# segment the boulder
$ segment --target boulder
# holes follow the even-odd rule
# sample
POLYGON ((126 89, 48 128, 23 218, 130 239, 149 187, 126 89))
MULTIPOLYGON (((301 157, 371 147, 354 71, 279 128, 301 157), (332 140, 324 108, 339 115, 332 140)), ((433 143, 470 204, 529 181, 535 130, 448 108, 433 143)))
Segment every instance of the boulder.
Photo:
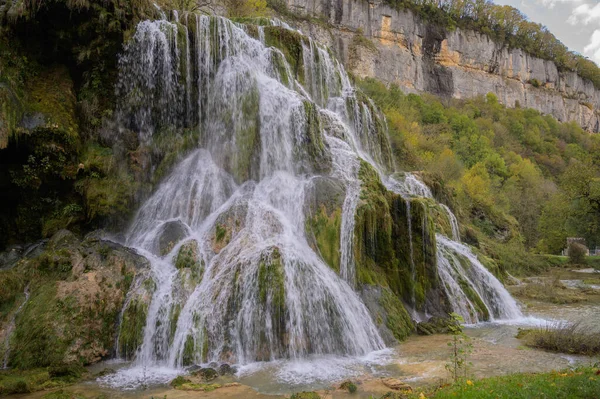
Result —
POLYGON ((189 230, 185 224, 179 220, 166 222, 162 225, 158 234, 157 235, 156 250, 159 255, 163 256, 169 253, 177 243, 178 243, 189 234, 189 230))

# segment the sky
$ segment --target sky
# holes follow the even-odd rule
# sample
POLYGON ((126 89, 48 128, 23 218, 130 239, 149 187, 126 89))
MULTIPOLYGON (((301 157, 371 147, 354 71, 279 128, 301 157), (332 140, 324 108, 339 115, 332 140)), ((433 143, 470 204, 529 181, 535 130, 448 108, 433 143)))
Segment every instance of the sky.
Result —
POLYGON ((528 17, 531 21, 543 24, 561 41, 570 49, 586 56, 600 65, 600 0, 492 0, 495 4, 510 5, 518 9, 528 17))

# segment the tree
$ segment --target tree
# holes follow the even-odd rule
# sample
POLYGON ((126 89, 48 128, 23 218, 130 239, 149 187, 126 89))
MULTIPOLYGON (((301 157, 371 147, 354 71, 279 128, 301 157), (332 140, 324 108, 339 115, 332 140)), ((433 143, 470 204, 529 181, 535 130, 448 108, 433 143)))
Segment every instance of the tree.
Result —
POLYGON ((586 264, 586 260, 587 252, 586 248, 582 245, 573 241, 569 246, 568 249, 569 262, 573 265, 582 265, 586 264))

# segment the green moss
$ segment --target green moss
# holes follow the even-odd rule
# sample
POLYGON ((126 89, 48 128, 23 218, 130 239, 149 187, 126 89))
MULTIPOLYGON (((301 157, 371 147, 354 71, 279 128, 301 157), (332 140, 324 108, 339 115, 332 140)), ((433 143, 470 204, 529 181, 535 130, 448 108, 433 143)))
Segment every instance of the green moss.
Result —
POLYGON ((280 79, 281 83, 285 85, 285 86, 289 86, 291 82, 290 82, 286 64, 285 56, 278 52, 273 52, 272 61, 275 68, 278 72, 280 79))
POLYGON ((290 399, 320 399, 321 397, 320 395, 315 392, 311 392, 305 391, 303 392, 295 393, 290 396, 290 399))
POLYGON ((86 216, 90 219, 117 216, 123 217, 132 211, 132 205, 135 193, 140 186, 138 181, 124 169, 119 167, 111 149, 103 147, 92 142, 87 145, 82 154, 81 161, 84 171, 84 177, 77 181, 75 185, 76 190, 83 196, 86 216))
POLYGON ((392 277, 397 280, 397 260, 393 251, 392 230, 392 220, 388 201, 391 197, 379 179, 376 171, 367 163, 362 160, 359 172, 361 183, 360 199, 355 216, 354 252, 359 282, 368 284, 381 283, 381 279, 392 277), (376 267, 384 272, 380 278, 375 272, 376 267))
POLYGON ((304 101, 304 107, 306 122, 306 129, 302 145, 310 163, 310 169, 314 171, 324 171, 328 169, 330 161, 325 150, 325 145, 322 138, 321 120, 320 122, 319 112, 314 103, 308 101, 304 101))
POLYGON ((355 393, 357 390, 357 386, 352 381, 348 380, 349 381, 345 381, 340 385, 340 389, 345 390, 346 390, 350 393, 355 393))
POLYGON ((286 29, 282 27, 274 26, 268 26, 264 28, 265 38, 265 42, 268 47, 275 47, 281 50, 288 62, 295 79, 297 79, 302 85, 304 82, 303 53, 303 44, 307 39, 298 32, 286 29))
POLYGON ((153 164, 157 165, 153 175, 153 182, 156 183, 163 179, 172 169, 175 164, 181 160, 192 150, 197 148, 200 134, 200 129, 196 128, 180 130, 173 131, 172 129, 162 130, 153 135, 150 146, 153 164))
POLYGON ((283 312, 285 305, 285 279, 284 268, 280 253, 276 248, 270 254, 263 256, 259 265, 258 272, 258 279, 259 299, 263 306, 266 306, 269 302, 273 308, 278 311, 274 313, 283 312))
POLYGON ((314 237, 317 248, 322 257, 329 266, 334 270, 339 273, 340 269, 340 238, 342 213, 340 208, 335 209, 331 214, 327 215, 327 210, 325 205, 321 205, 317 212, 306 219, 306 228, 314 237))
POLYGON ((259 107, 260 101, 258 88, 254 85, 251 90, 242 97, 241 102, 243 119, 244 123, 236 125, 236 129, 235 142, 237 151, 236 154, 236 170, 233 171, 239 182, 243 182, 251 178, 258 151, 260 151, 260 116, 259 107))
POLYGON ((178 376, 168 384, 175 388, 177 388, 182 386, 184 384, 191 383, 191 381, 182 376, 178 376))
POLYGON ((386 325, 394 335, 394 337, 400 341, 406 339, 414 330, 414 326, 409 315, 401 301, 388 289, 383 289, 381 294, 380 303, 386 312, 386 325))
POLYGON ((64 317, 64 310, 68 310, 70 303, 58 303, 56 299, 56 283, 50 282, 41 286, 33 288, 29 300, 17 318, 14 332, 11 341, 11 350, 9 364, 14 367, 25 369, 36 367, 42 367, 62 362, 72 337, 73 331, 69 331, 62 335, 57 334, 54 327, 56 320, 64 317))
POLYGON ((134 356, 138 348, 143 343, 143 334, 146 323, 148 308, 148 304, 137 300, 132 300, 123 315, 123 318, 120 326, 119 341, 119 355, 126 359, 132 359, 134 356))
POLYGON ((76 137, 78 134, 78 128, 75 109, 76 105, 76 99, 73 88, 73 83, 66 68, 58 66, 39 73, 27 83, 27 88, 30 95, 30 99, 27 108, 27 112, 31 114, 41 113, 44 117, 46 126, 53 126, 66 132, 70 135, 76 137))
POLYGON ((221 385, 219 384, 214 384, 194 383, 188 382, 190 383, 185 383, 174 388, 181 390, 192 391, 199 391, 210 392, 221 387, 221 385))
MULTIPOLYGON (((53 389, 66 386, 73 383, 81 378, 81 373, 74 377, 52 376, 45 367, 28 370, 12 370, 0 371, 0 396, 12 394, 21 394, 39 391, 49 389, 53 389)), ((59 395, 55 398, 61 398, 59 395)), ((57 392, 63 392, 62 390, 57 392)))
POLYGON ((196 357, 196 346, 193 337, 188 335, 185 342, 184 346, 182 363, 187 366, 188 365, 194 364, 196 357))
POLYGON ((478 315, 479 320, 489 320, 490 316, 489 311, 486 306, 481 297, 477 293, 467 282, 462 279, 458 281, 462 290, 469 300, 473 305, 478 315))
MULTIPOLYGON (((201 274, 202 264, 198 250, 198 245, 196 241, 192 240, 183 244, 180 249, 175 262, 175 267, 180 270, 187 268, 194 270, 198 270, 201 274)), ((219 224, 217 227, 217 236, 219 229, 219 224)), ((221 239, 222 240, 224 236, 224 233, 221 239)))

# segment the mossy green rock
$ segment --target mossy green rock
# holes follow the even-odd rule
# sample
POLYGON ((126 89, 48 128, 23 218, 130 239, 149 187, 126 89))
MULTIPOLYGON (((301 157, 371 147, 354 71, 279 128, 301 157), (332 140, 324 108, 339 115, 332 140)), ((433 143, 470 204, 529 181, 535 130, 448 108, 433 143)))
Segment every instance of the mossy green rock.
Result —
MULTIPOLYGON (((14 331, 10 339, 10 366, 25 369, 35 367, 91 364, 111 355, 116 337, 116 323, 130 285, 136 275, 148 270, 149 266, 146 259, 115 243, 90 238, 80 242, 68 232, 61 231, 51 239, 45 250, 33 258, 25 257, 10 271, 0 271, 0 284, 10 288, 18 298, 24 287, 4 283, 11 281, 11 275, 17 272, 25 284, 29 285, 30 298, 16 317, 14 331)), ((23 301, 13 300, 11 308, 19 306, 23 301)), ((0 319, 1 324, 7 319, 0 319)))

